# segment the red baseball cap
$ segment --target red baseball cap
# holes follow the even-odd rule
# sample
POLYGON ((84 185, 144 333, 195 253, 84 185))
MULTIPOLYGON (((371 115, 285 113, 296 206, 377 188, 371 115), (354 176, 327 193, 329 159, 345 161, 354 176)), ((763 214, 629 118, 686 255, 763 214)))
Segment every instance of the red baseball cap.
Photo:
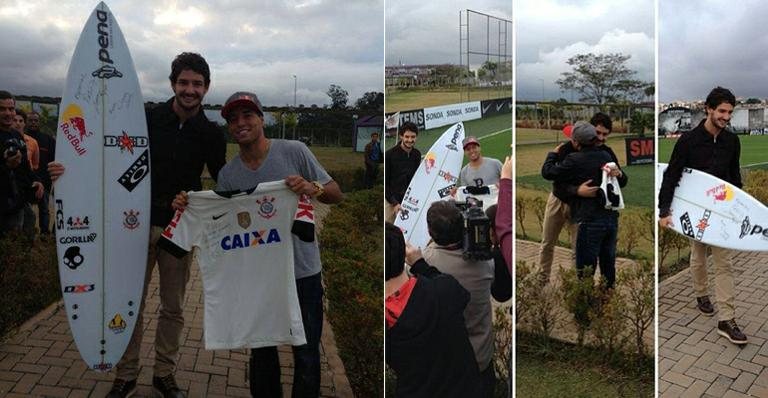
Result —
POLYGON ((470 137, 466 137, 463 141, 463 147, 465 150, 467 146, 473 144, 480 146, 480 144, 476 137, 472 136, 468 136, 470 137))
POLYGON ((569 124, 568 124, 563 127, 563 133, 566 137, 570 139, 572 135, 573 129, 573 125, 569 124))
POLYGON ((229 97, 221 111, 222 117, 226 120, 229 112, 237 106, 245 106, 257 112, 261 116, 263 117, 262 105, 255 94, 248 92, 236 92, 229 97))

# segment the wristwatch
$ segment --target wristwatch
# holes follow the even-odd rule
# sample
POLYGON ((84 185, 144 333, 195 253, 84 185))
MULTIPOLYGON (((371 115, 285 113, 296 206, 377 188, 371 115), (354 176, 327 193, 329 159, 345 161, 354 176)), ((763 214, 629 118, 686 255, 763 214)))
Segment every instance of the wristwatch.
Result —
POLYGON ((321 184, 317 181, 313 181, 311 182, 315 188, 315 192, 312 194, 310 195, 313 197, 317 197, 321 196, 324 192, 324 188, 322 184, 321 184))

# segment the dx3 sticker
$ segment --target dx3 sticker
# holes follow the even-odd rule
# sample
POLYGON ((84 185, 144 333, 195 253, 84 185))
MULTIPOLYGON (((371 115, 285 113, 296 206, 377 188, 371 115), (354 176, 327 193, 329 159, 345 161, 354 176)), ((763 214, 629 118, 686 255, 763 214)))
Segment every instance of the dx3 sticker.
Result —
POLYGON ((696 240, 701 241, 702 238, 705 231, 710 224, 709 223, 709 219, 711 214, 711 210, 705 210, 705 211, 702 217, 699 221, 697 225, 697 227, 696 240))
POLYGON ((75 294, 91 292, 95 289, 95 284, 84 284, 80 285, 75 285, 65 286, 64 291, 64 293, 71 293, 75 294))
POLYGON ((127 170, 122 175, 117 181, 128 191, 132 192, 135 188, 149 173, 149 151, 145 150, 127 170))

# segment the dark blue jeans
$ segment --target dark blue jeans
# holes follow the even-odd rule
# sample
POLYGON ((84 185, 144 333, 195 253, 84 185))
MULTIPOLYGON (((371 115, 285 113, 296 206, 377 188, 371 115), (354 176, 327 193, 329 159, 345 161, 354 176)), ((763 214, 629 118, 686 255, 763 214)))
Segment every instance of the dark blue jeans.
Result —
MULTIPOLYGON (((319 346, 322 333, 323 313, 321 273, 312 276, 295 280, 307 344, 293 347, 294 371, 292 397, 320 397, 320 353, 319 346)), ((253 397, 282 397, 282 389, 280 381, 280 367, 277 346, 260 348, 251 350, 250 365, 250 390, 253 397)))
POLYGON ((602 276, 606 279, 607 287, 613 288, 615 280, 615 270, 616 250, 618 223, 618 217, 608 217, 587 221, 579 223, 576 246, 576 266, 579 277, 594 276, 594 270, 599 266, 600 271, 602 276), (584 275, 584 267, 591 266, 593 271, 590 275, 584 275))

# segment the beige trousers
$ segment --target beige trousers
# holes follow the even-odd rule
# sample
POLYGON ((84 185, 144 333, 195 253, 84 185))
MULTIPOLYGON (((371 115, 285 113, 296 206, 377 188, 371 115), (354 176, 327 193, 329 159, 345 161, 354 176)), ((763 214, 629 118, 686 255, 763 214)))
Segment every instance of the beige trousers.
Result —
POLYGON ((159 272, 159 287, 160 303, 155 340, 155 351, 154 376, 163 377, 174 372, 179 349, 179 341, 184 323, 183 308, 186 285, 189 279, 192 256, 191 253, 180 259, 157 247, 157 243, 164 229, 152 225, 151 229, 143 295, 138 318, 131 339, 124 355, 118 364, 116 378, 129 381, 137 378, 139 371, 139 353, 144 330, 143 311, 148 289, 155 263, 157 263, 159 272))
POLYGON ((543 283, 549 282, 553 260, 554 248, 558 242, 559 236, 564 226, 568 227, 570 231, 570 235, 572 255, 572 263, 575 264, 575 253, 578 224, 570 222, 570 209, 568 205, 560 200, 552 193, 550 193, 546 204, 543 222, 543 226, 541 246, 539 256, 539 265, 540 263, 539 277, 543 283))
POLYGON ((710 248, 715 268, 715 297, 718 310, 718 316, 719 320, 729 320, 735 318, 734 280, 732 269, 732 264, 730 258, 733 253, 729 250, 704 244, 700 242, 691 240, 690 268, 693 281, 693 286, 696 297, 709 296, 708 287, 707 264, 707 249, 710 248))

